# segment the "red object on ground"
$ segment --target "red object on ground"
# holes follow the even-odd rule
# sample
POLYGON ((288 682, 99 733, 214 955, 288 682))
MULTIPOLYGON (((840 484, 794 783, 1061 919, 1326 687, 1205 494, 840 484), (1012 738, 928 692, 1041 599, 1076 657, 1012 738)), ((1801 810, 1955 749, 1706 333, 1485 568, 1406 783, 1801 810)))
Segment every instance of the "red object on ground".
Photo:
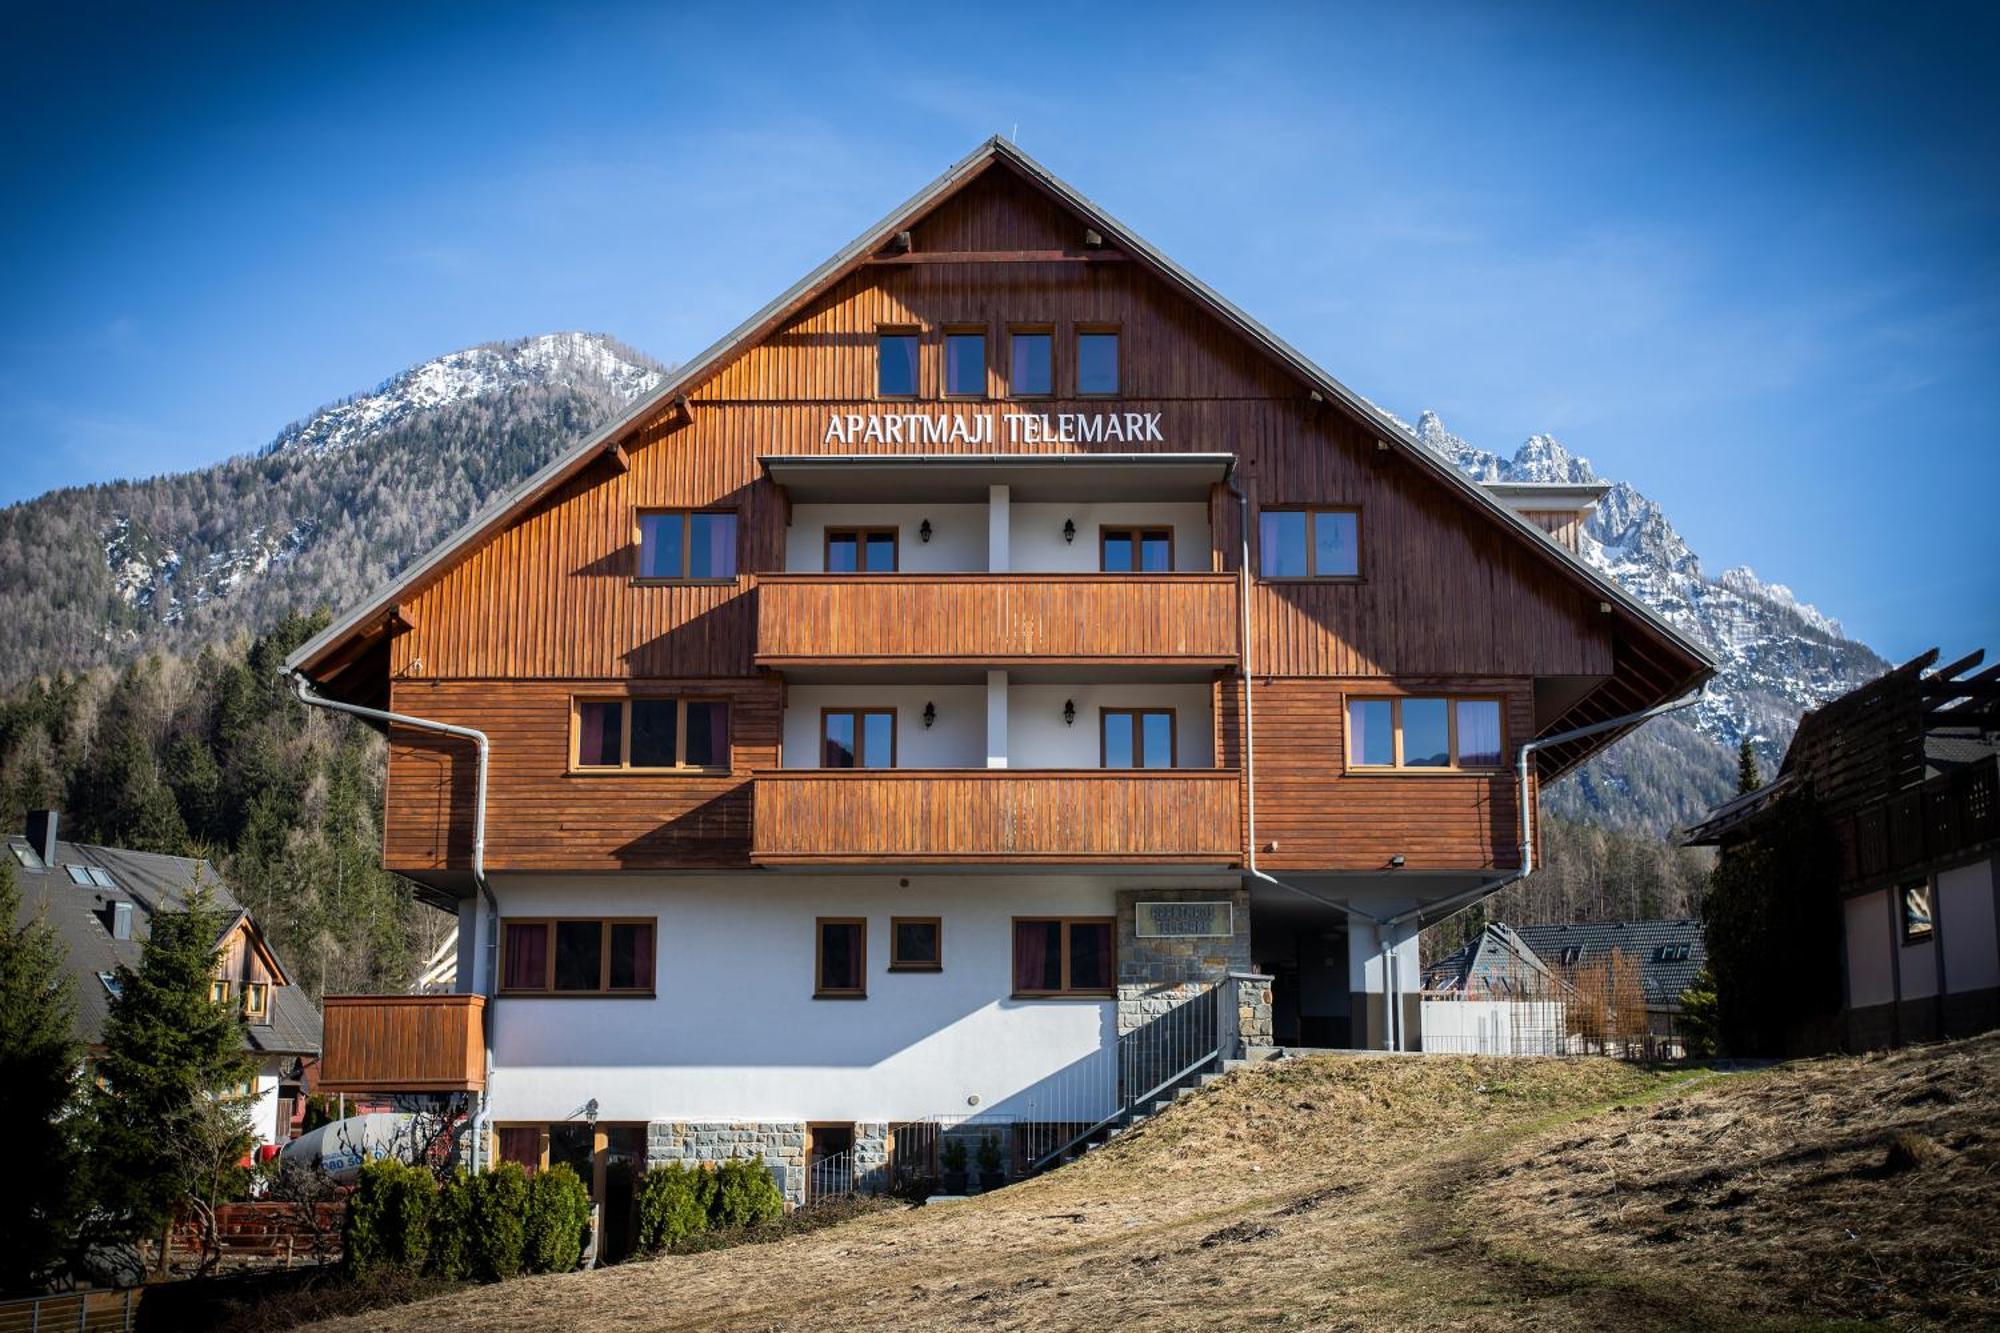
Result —
POLYGON ((282 1145, 270 1144, 258 1146, 256 1153, 258 1162, 268 1161, 279 1155, 282 1145))

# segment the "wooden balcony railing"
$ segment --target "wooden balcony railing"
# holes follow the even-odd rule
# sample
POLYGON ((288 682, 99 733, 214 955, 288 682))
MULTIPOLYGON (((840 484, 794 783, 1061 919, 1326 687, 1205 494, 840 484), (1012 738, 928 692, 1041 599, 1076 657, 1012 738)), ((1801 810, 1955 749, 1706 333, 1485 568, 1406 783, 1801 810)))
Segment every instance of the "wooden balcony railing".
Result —
POLYGON ((1844 887, 1867 883, 1885 876, 1924 873, 1939 863, 2000 841, 2000 760, 1988 760, 1942 774, 1834 821, 1844 887))
POLYGON ((324 997, 322 1054, 314 1090, 334 1092, 456 1092, 481 1090, 484 1086, 483 995, 473 994, 330 996, 324 997))
POLYGON ((941 662, 970 663, 1109 661, 1220 666, 1236 661, 1239 619, 1236 576, 1224 573, 1122 574, 895 574, 777 574, 758 577, 756 659, 760 664, 941 662))
POLYGON ((829 864, 883 860, 917 863, 975 863, 979 862, 1231 864, 1240 860, 1239 777, 1234 770, 1113 771, 1097 770, 907 770, 772 770, 755 774, 752 860, 765 864, 829 864))

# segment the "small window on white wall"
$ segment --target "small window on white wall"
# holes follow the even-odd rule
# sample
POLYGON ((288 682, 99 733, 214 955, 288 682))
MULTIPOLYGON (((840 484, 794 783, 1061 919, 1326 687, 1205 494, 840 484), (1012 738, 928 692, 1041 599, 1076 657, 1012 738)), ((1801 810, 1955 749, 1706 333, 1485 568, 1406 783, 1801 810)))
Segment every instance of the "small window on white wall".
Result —
POLYGON ((1926 880, 1903 886, 1901 890, 1903 940, 1907 943, 1930 938, 1934 930, 1931 886, 1926 880))

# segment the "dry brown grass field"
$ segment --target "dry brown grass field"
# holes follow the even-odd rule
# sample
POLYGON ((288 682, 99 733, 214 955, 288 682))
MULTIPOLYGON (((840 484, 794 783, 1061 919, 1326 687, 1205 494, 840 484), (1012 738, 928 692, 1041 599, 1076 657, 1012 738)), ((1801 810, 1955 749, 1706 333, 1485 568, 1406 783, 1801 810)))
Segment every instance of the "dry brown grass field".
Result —
POLYGON ((1604 1060, 1316 1057, 1241 1070, 1076 1165, 972 1201, 881 1212, 785 1241, 485 1287, 319 1327, 328 1332, 685 1329, 1632 1329, 2000 1326, 2000 1035, 1882 1056, 1804 1061, 1749 1073, 1649 1072, 1604 1060))

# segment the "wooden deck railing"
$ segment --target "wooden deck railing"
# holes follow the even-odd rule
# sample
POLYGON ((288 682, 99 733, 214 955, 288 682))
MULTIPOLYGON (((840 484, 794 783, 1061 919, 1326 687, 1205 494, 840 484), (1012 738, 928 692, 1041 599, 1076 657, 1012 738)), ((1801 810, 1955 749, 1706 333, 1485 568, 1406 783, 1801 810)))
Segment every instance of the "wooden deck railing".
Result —
POLYGON ((1987 760, 1947 772, 1835 820, 1835 837, 1841 853, 1843 884, 1850 886, 1889 876, 1927 871, 1935 864, 2000 841, 2000 760, 1987 760))
POLYGON ((909 661, 991 663, 1089 660, 1226 666, 1237 656, 1236 576, 1224 573, 1123 574, 777 574, 758 577, 756 661, 765 665, 812 662, 879 663, 909 661))
POLYGON ((441 1092, 481 1090, 484 1086, 483 995, 472 994, 328 996, 323 1000, 322 1056, 314 1090, 334 1092, 441 1092))
POLYGON ((831 864, 877 860, 954 863, 1000 860, 1049 863, 1150 862, 1181 864, 1231 864, 1241 860, 1238 774, 1232 770, 1115 771, 1095 770, 906 770, 775 770, 756 773, 752 860, 767 864, 831 864))

